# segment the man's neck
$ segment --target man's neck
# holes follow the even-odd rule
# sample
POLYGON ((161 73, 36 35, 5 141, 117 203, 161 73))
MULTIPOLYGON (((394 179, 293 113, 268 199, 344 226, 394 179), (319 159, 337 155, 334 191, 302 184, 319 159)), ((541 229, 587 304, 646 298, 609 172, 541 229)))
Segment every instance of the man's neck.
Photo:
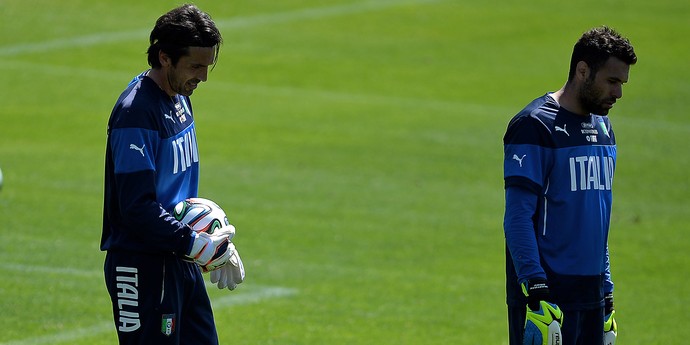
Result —
POLYGON ((157 68, 153 68, 148 72, 147 76, 153 80, 158 86, 164 92, 171 97, 175 96, 177 93, 172 90, 167 79, 165 74, 161 68, 155 69, 157 68))
POLYGON ((588 116, 589 114, 582 106, 576 96, 576 93, 568 83, 559 90, 551 94, 551 95, 561 107, 567 110, 572 113, 583 116, 588 116))

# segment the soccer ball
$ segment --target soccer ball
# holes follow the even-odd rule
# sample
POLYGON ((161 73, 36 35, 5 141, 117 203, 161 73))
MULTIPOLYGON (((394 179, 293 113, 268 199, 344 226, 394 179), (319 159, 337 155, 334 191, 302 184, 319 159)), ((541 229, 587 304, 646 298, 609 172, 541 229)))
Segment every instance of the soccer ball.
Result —
POLYGON ((231 241, 235 234, 235 227, 230 224, 225 212, 214 202, 203 198, 189 198, 178 203, 174 208, 173 213, 173 217, 177 220, 188 225, 196 232, 205 232, 209 234, 228 234, 231 241))

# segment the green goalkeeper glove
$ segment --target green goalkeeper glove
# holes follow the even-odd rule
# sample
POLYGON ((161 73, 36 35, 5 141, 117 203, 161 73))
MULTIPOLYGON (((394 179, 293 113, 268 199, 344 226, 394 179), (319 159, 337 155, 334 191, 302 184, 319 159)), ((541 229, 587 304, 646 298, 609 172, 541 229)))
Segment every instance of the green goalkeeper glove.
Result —
POLYGON ((540 278, 536 279, 531 279, 522 284, 522 290, 528 300, 526 315, 525 328, 523 338, 523 345, 562 345, 562 340, 561 327, 563 320, 563 313, 557 305, 546 301, 549 297, 549 292, 548 285, 545 279, 540 278))
POLYGON ((604 330, 604 345, 615 345, 615 341, 618 333, 617 324, 614 317, 615 313, 613 301, 613 294, 609 294, 605 296, 605 307, 604 330))

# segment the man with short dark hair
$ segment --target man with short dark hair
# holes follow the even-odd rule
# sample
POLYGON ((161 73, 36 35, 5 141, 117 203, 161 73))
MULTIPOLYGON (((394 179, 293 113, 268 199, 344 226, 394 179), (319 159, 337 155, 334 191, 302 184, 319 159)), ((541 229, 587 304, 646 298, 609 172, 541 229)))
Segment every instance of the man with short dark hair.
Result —
POLYGON ((218 286, 233 289, 244 277, 243 266, 230 258, 240 259, 227 234, 196 233, 186 224, 179 222, 169 213, 179 201, 198 196, 199 158, 190 96, 200 83, 207 80, 209 68, 215 65, 222 39, 219 31, 209 16, 193 5, 184 5, 168 12, 158 19, 151 33, 147 59, 152 68, 135 77, 120 96, 112 111, 108 124, 105 171, 104 210, 101 250, 107 251, 104 268, 106 285, 111 298, 118 337, 120 344, 217 344, 218 340, 212 311, 201 270, 230 269, 235 274, 216 274, 215 278, 240 277, 236 282, 218 281, 218 286))
POLYGON ((574 47, 567 81, 561 89, 538 98, 513 117, 504 136, 504 153, 506 266, 510 344, 547 344, 586 345, 603 344, 604 330, 616 332, 613 305, 613 285, 610 272, 608 242, 612 196, 611 192, 616 159, 615 137, 607 114, 622 94, 622 86, 628 81, 629 67, 638 61, 630 42, 612 29, 604 26, 591 29, 583 34, 574 47))

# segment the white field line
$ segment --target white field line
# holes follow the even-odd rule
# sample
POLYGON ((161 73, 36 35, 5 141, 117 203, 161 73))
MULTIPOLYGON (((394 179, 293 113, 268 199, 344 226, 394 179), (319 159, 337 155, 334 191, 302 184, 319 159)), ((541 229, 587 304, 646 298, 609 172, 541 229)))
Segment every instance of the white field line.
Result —
MULTIPOLYGON (((487 112, 487 108, 494 113, 511 112, 512 108, 454 102, 384 96, 358 94, 273 86, 251 85, 220 81, 212 81, 216 84, 235 91, 246 93, 280 95, 292 97, 299 96, 329 100, 375 104, 392 104, 397 106, 452 110, 460 109, 472 112, 487 112)), ((316 7, 284 12, 216 20, 218 27, 222 29, 240 29, 267 25, 325 18, 385 9, 403 5, 436 3, 444 0, 374 0, 326 7, 316 7)), ((28 53, 36 53, 52 50, 89 46, 146 38, 149 34, 149 29, 95 34, 35 43, 22 44, 0 47, 0 56, 13 56, 28 53)), ((123 85, 131 79, 132 74, 101 70, 33 63, 9 60, 4 62, 0 69, 13 69, 20 68, 45 74, 90 77, 100 79, 105 77, 123 81, 123 85)))
MULTIPOLYGON (((214 310, 218 310, 237 305, 246 305, 260 302, 267 299, 286 297, 296 295, 299 291, 293 288, 264 286, 260 287, 250 285, 246 287, 240 285, 236 290, 232 292, 226 289, 224 297, 214 298, 211 299, 211 303, 214 310), (243 293, 243 289, 254 289, 249 292, 243 293)), ((207 281, 206 283, 207 289, 217 289, 217 287, 207 281)))
POLYGON ((39 266, 21 264, 5 263, 0 263, 0 270, 5 270, 29 273, 54 274, 84 277, 103 277, 103 272, 94 270, 89 270, 66 267, 61 267, 39 266))
MULTIPOLYGON (((305 20, 326 18, 373 11, 399 6, 414 4, 423 4, 437 2, 443 0, 379 0, 375 1, 368 1, 323 7, 315 7, 283 12, 216 20, 216 24, 221 30, 226 29, 230 30, 243 29, 270 24, 276 24, 293 22, 305 20)), ((134 40, 147 40, 151 29, 139 29, 116 32, 106 32, 73 37, 63 38, 40 42, 18 44, 0 47, 0 56, 8 57, 34 53, 42 53, 48 51, 92 46, 134 40)))
MULTIPOLYGON (((215 298, 211 301, 214 311, 217 311, 231 306, 257 303, 267 299, 285 297, 297 294, 297 290, 291 288, 263 286, 265 287, 249 286, 253 290, 245 293, 239 291, 246 287, 241 287, 237 290, 232 292, 227 291, 227 295, 219 298, 215 298)), ((88 327, 83 327, 41 336, 27 338, 8 342, 0 343, 0 345, 32 345, 57 344, 78 341, 78 340, 109 332, 115 333, 115 327, 113 322, 107 322, 103 321, 88 327)), ((207 283, 207 288, 216 288, 211 284, 207 283)))
POLYGON ((102 322, 92 326, 64 331, 42 336, 32 337, 19 340, 2 343, 0 345, 29 345, 52 344, 57 344, 67 342, 71 342, 79 339, 104 333, 110 331, 115 332, 114 325, 112 322, 102 322))

